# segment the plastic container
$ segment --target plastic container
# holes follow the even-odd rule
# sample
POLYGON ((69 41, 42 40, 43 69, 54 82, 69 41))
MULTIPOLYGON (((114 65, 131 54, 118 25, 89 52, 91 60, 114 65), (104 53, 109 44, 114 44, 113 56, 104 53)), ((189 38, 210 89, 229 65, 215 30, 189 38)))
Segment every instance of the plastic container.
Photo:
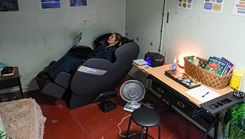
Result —
POLYGON ((238 90, 242 89, 241 88, 242 83, 243 81, 243 77, 245 73, 245 71, 243 70, 238 69, 234 69, 232 73, 232 75, 230 85, 230 90, 235 90, 233 89, 238 90))
POLYGON ((176 56, 172 64, 172 70, 176 70, 177 58, 176 56))

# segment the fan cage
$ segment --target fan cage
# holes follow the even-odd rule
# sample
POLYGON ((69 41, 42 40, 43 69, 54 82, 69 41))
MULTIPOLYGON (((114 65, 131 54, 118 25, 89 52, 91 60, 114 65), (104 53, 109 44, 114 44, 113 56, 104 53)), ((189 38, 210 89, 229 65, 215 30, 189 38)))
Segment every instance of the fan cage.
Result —
POLYGON ((124 101, 125 100, 127 102, 132 102, 139 101, 143 99, 145 94, 145 89, 144 85, 140 82, 136 80, 129 80, 125 82, 121 85, 120 90, 120 94, 124 101))

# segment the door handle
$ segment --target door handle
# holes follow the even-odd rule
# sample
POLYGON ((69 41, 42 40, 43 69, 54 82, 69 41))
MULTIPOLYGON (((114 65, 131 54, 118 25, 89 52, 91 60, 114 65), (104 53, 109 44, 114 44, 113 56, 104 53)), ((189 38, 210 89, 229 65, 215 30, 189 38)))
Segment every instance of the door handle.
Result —
POLYGON ((180 107, 184 108, 185 106, 182 102, 178 101, 177 103, 180 107))
POLYGON ((156 89, 161 93, 165 93, 163 92, 165 91, 160 88, 156 89))

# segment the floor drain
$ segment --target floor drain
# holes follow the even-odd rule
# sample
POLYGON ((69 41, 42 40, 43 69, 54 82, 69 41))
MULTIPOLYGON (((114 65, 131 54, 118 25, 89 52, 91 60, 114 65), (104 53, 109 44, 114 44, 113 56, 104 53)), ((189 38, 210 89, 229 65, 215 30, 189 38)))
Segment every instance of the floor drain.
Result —
POLYGON ((51 123, 55 123, 59 120, 52 119, 54 120, 51 120, 51 123))
POLYGON ((62 109, 64 107, 62 106, 64 105, 61 104, 57 105, 57 107, 58 108, 62 109))

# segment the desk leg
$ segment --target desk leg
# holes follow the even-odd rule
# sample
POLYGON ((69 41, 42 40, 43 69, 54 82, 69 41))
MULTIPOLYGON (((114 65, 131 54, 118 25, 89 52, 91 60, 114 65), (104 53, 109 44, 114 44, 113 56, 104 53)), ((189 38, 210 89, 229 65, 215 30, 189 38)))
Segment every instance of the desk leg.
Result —
POLYGON ((24 98, 23 95, 21 83, 20 78, 20 76, 18 80, 19 84, 19 90, 20 88, 21 97, 24 98))
POLYGON ((208 134, 214 126, 215 129, 214 130, 214 139, 217 139, 218 137, 218 133, 219 123, 219 119, 218 121, 219 117, 219 113, 218 115, 217 113, 214 119, 204 134, 201 139, 206 139, 206 138, 208 134))
POLYGON ((217 121, 216 122, 214 130, 214 139, 218 139, 219 125, 219 117, 221 116, 218 114, 220 113, 216 114, 217 121))

